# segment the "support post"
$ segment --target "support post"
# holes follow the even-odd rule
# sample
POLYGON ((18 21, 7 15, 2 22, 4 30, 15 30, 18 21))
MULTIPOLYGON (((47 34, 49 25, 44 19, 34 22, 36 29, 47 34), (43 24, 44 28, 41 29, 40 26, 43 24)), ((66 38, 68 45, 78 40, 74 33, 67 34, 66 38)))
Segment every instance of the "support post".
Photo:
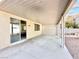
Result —
POLYGON ((62 24, 62 41, 61 39, 62 43, 62 47, 64 48, 65 44, 65 39, 64 34, 65 36, 64 31, 64 24, 65 26, 64 20, 64 16, 62 16, 62 22, 61 20, 62 24))

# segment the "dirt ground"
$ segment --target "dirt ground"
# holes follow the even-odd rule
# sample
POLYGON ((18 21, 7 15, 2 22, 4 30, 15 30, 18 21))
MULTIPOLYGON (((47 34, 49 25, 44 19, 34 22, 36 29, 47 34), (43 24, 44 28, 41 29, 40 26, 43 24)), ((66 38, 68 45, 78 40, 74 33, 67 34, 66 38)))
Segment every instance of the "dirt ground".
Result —
POLYGON ((74 59, 79 59, 79 36, 78 38, 74 37, 65 37, 65 43, 67 47, 73 58, 74 59))

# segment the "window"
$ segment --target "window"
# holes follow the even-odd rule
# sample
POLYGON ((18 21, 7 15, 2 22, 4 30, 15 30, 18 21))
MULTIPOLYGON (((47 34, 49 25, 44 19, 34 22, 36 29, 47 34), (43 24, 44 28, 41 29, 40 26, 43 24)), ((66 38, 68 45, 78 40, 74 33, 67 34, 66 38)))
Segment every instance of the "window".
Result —
POLYGON ((36 31, 40 31, 40 25, 38 24, 34 24, 34 30, 36 31))

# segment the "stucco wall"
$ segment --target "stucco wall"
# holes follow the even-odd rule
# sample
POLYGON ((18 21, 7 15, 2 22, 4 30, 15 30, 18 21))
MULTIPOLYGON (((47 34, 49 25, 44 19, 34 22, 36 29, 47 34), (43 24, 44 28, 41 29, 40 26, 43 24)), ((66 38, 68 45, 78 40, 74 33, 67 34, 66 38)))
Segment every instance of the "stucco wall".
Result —
POLYGON ((9 23, 10 21, 8 16, 4 14, 0 13, 0 49, 6 47, 10 45, 10 41, 9 32, 10 34, 9 29, 10 28, 9 23))
POLYGON ((28 20, 27 25, 27 39, 29 39, 39 35, 42 34, 42 24, 41 24, 28 20), (39 24, 40 26, 40 31, 34 31, 34 24, 39 24))
POLYGON ((56 35, 56 26, 54 25, 43 25, 43 35, 56 35))
POLYGON ((26 25, 27 31, 27 39, 25 40, 27 40, 34 37, 42 34, 42 24, 35 22, 33 22, 33 21, 22 18, 8 13, 0 11, 0 49, 10 46, 11 46, 10 39, 10 17, 17 18, 15 19, 21 20, 25 20, 27 23, 27 27, 26 25), (40 31, 34 31, 34 24, 39 24, 41 28, 40 27, 40 31), (29 25, 30 25, 30 26, 29 27, 29 25))

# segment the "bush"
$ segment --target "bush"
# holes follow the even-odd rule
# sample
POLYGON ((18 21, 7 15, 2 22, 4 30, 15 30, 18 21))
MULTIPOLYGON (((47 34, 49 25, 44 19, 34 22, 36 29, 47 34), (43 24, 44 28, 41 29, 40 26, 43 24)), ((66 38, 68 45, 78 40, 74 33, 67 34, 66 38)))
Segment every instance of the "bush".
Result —
POLYGON ((78 24, 69 22, 66 22, 65 25, 66 28, 79 28, 78 24))
POLYGON ((73 23, 66 22, 65 25, 66 28, 73 28, 74 24, 73 26, 73 23))

